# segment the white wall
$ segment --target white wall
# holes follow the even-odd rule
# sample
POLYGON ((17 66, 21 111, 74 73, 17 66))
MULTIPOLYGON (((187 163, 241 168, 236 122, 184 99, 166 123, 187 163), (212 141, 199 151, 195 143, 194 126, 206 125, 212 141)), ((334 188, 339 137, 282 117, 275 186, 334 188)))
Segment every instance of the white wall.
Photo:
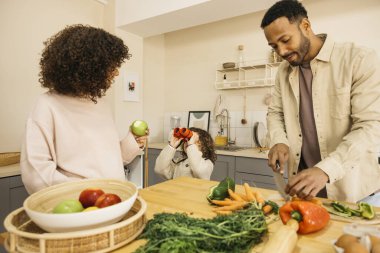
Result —
POLYGON ((116 23, 118 26, 135 22, 139 21, 164 14, 173 11, 206 2, 210 0, 143 0, 145 1, 137 0, 117 0, 118 7, 116 17, 116 23))
POLYGON ((80 23, 87 24, 99 27, 103 27, 103 18, 104 6, 93 0, 32 0, 0 0, 0 32, 1 36, 0 47, 0 152, 8 152, 20 150, 21 141, 24 130, 25 120, 37 96, 44 91, 40 86, 38 79, 40 54, 43 48, 43 41, 62 29, 67 25, 80 23))
MULTIPOLYGON (((245 45, 245 57, 259 59, 267 57, 269 48, 262 31, 259 27, 264 11, 169 33, 159 37, 152 37, 144 40, 144 77, 145 81, 144 116, 149 122, 156 141, 165 139, 159 134, 165 122, 161 115, 168 115, 172 112, 186 113, 190 110, 208 110, 212 111, 218 94, 223 94, 229 98, 229 108, 233 113, 234 134, 244 133, 242 139, 252 137, 251 128, 257 111, 267 110, 262 100, 270 90, 266 88, 247 89, 247 109, 251 118, 248 125, 239 124, 242 115, 244 90, 230 90, 222 91, 214 89, 216 63, 236 60, 237 45, 241 44, 245 45), (157 89, 163 87, 164 93, 149 92, 157 89), (152 106, 152 101, 159 101, 159 106, 152 106), (152 66, 159 66, 159 71, 152 66), (164 63, 164 74, 163 67, 158 65, 164 63)), ((329 33, 338 41, 353 41, 366 46, 374 48, 380 56, 380 37, 378 31, 380 24, 380 1, 376 0, 317 0, 304 0, 303 3, 308 11, 312 26, 316 33, 329 33)), ((261 120, 263 113, 259 113, 261 120)))

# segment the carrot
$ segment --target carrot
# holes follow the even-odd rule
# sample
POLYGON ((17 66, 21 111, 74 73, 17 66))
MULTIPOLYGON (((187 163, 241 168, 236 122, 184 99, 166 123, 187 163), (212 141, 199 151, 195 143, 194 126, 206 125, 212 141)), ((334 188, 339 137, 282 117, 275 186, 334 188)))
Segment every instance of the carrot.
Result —
POLYGON ((256 200, 256 199, 250 187, 247 183, 244 183, 243 185, 245 190, 248 201, 252 201, 256 200))
POLYGON ((234 200, 240 201, 244 201, 239 195, 235 193, 230 189, 228 189, 229 196, 234 200))
POLYGON ((230 202, 233 201, 229 198, 225 198, 224 201, 228 201, 230 202))
POLYGON ((213 211, 232 211, 242 209, 245 205, 249 204, 246 202, 242 202, 238 204, 235 204, 227 206, 218 207, 213 209, 213 211))
POLYGON ((262 209, 265 215, 266 214, 267 214, 271 212, 273 208, 271 205, 265 205, 262 209))
POLYGON ((245 195, 241 193, 236 193, 245 201, 251 202, 250 201, 247 196, 248 195, 245 195))
POLYGON ((254 192, 255 197, 257 202, 261 204, 263 204, 265 201, 265 199, 264 199, 259 191, 255 191, 257 192, 254 192))
POLYGON ((233 204, 231 200, 227 201, 226 200, 222 201, 220 200, 211 200, 212 203, 217 205, 220 206, 225 206, 233 204))
POLYGON ((227 215, 232 214, 232 211, 228 211, 216 210, 215 212, 220 215, 227 215))

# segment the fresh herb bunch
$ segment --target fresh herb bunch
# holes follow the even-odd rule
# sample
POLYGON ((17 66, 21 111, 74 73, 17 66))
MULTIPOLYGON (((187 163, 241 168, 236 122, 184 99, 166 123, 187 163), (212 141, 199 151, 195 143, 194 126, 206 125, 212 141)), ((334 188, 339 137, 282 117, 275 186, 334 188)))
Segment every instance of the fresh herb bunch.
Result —
POLYGON ((137 249, 136 253, 178 253, 185 253, 189 252, 194 253, 200 252, 204 253, 209 252, 217 253, 226 252, 233 253, 248 252, 251 247, 261 242, 262 237, 267 231, 267 226, 263 212, 251 205, 249 208, 235 212, 230 215, 220 216, 210 219, 194 218, 182 213, 177 213, 173 214, 165 213, 156 214, 152 220, 148 221, 147 225, 138 239, 148 239, 146 244, 137 249))

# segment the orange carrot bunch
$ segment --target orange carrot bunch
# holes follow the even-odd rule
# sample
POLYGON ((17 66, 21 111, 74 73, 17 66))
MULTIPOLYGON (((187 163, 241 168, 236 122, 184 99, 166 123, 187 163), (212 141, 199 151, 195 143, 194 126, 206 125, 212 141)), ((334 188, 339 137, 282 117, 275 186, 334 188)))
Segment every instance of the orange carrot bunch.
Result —
POLYGON ((258 191, 254 191, 247 183, 243 183, 245 194, 235 192, 228 188, 229 197, 222 200, 211 200, 212 203, 218 206, 212 210, 221 215, 225 215, 230 214, 234 211, 242 209, 247 206, 251 203, 253 203, 262 208, 264 214, 269 214, 273 209, 272 205, 267 204, 261 193, 258 191))

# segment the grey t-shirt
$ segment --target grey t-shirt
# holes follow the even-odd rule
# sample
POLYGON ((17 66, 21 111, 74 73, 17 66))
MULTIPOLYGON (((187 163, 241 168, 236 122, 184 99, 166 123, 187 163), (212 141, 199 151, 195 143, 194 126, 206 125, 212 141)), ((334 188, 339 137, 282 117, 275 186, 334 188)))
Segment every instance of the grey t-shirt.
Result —
MULTIPOLYGON (((302 139, 301 158, 299 166, 299 171, 305 169, 313 167, 316 164, 321 161, 320 149, 318 140, 318 136, 315 123, 313 107, 312 94, 312 84, 313 76, 311 68, 309 63, 299 66, 300 73, 299 77, 300 87, 300 100, 299 117, 302 134, 303 138, 302 139)), ((327 197, 326 187, 318 193, 317 197, 327 197)))

